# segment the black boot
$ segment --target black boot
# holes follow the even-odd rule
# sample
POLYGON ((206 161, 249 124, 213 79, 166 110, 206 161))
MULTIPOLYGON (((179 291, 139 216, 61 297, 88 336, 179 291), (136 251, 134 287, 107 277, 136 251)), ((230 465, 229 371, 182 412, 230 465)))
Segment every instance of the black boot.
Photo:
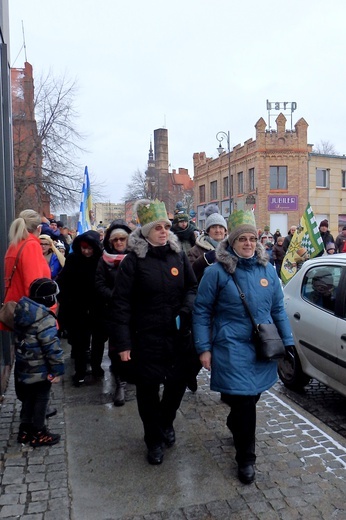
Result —
POLYGON ((28 423, 21 423, 19 429, 17 440, 18 443, 26 444, 30 442, 32 438, 32 425, 28 423))
POLYGON ((154 465, 158 465, 162 463, 164 454, 163 449, 161 445, 154 445, 156 446, 149 447, 147 457, 149 464, 154 465))
POLYGON ((116 377, 116 388, 113 400, 115 406, 123 406, 125 403, 125 392, 126 382, 122 382, 119 377, 116 377))
POLYGON ((251 484, 255 479, 255 472, 254 465, 249 463, 242 465, 238 465, 238 477, 241 482, 245 484, 251 484))
POLYGON ((175 431, 173 426, 172 426, 162 430, 162 434, 164 442, 168 448, 174 445, 176 439, 175 436, 175 431))

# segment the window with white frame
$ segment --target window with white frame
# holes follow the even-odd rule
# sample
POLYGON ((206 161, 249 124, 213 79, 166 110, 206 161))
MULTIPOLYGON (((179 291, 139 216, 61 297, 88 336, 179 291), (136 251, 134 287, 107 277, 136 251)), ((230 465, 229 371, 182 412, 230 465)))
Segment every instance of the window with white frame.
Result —
POLYGON ((270 166, 270 190, 278 190, 283 189, 287 190, 288 188, 287 175, 287 166, 270 166))
POLYGON ((329 186, 329 169, 326 169, 316 168, 316 187, 323 188, 328 188, 329 186))

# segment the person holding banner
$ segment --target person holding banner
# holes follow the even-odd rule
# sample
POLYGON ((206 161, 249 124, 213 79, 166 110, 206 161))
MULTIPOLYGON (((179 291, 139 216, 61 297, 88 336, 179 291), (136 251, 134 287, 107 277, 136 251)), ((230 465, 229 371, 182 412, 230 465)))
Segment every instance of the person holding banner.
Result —
MULTIPOLYGON (((334 238, 333 236, 330 232, 328 228, 329 227, 329 223, 327 219, 325 219, 320 222, 319 228, 320 234, 322 238, 324 246, 324 250, 326 251, 327 244, 332 243, 334 243, 334 238)), ((325 251, 321 251, 318 256, 322 256, 324 252, 325 251)))
MULTIPOLYGON (((324 253, 324 243, 317 223, 313 213, 312 207, 308 204, 305 211, 300 220, 300 224, 293 232, 294 226, 291 227, 290 232, 290 239, 288 243, 288 248, 284 257, 280 273, 283 284, 285 284, 294 276, 301 266, 303 262, 309 258, 313 258, 324 253)), ((285 249, 286 236, 283 247, 285 249)))

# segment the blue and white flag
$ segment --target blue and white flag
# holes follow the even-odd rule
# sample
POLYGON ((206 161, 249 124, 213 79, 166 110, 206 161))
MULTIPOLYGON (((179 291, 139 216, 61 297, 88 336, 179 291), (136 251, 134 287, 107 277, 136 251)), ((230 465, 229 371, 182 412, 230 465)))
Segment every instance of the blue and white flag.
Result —
POLYGON ((83 233, 91 229, 95 229, 95 223, 94 214, 92 208, 92 199, 91 194, 89 177, 88 170, 87 165, 85 168, 83 185, 81 197, 80 211, 77 232, 78 235, 83 233))

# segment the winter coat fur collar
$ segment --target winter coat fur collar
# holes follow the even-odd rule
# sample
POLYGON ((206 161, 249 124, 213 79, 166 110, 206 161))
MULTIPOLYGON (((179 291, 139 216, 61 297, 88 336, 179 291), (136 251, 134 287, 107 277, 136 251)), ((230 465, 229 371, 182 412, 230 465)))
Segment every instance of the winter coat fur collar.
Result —
MULTIPOLYGON (((141 232, 140 228, 133 231, 129 237, 128 246, 128 251, 132 251, 140 258, 145 258, 148 252, 150 244, 148 242, 143 236, 141 232)), ((171 231, 168 237, 168 241, 167 243, 172 251, 179 253, 181 249, 178 238, 171 231)))
MULTIPOLYGON (((216 253, 216 260, 223 265, 226 272, 230 274, 234 273, 237 267, 239 261, 243 260, 237 256, 229 245, 227 237, 221 242, 217 248, 216 253)), ((264 247, 257 241, 255 252, 255 257, 258 264, 265 266, 268 264, 269 259, 264 247)))

